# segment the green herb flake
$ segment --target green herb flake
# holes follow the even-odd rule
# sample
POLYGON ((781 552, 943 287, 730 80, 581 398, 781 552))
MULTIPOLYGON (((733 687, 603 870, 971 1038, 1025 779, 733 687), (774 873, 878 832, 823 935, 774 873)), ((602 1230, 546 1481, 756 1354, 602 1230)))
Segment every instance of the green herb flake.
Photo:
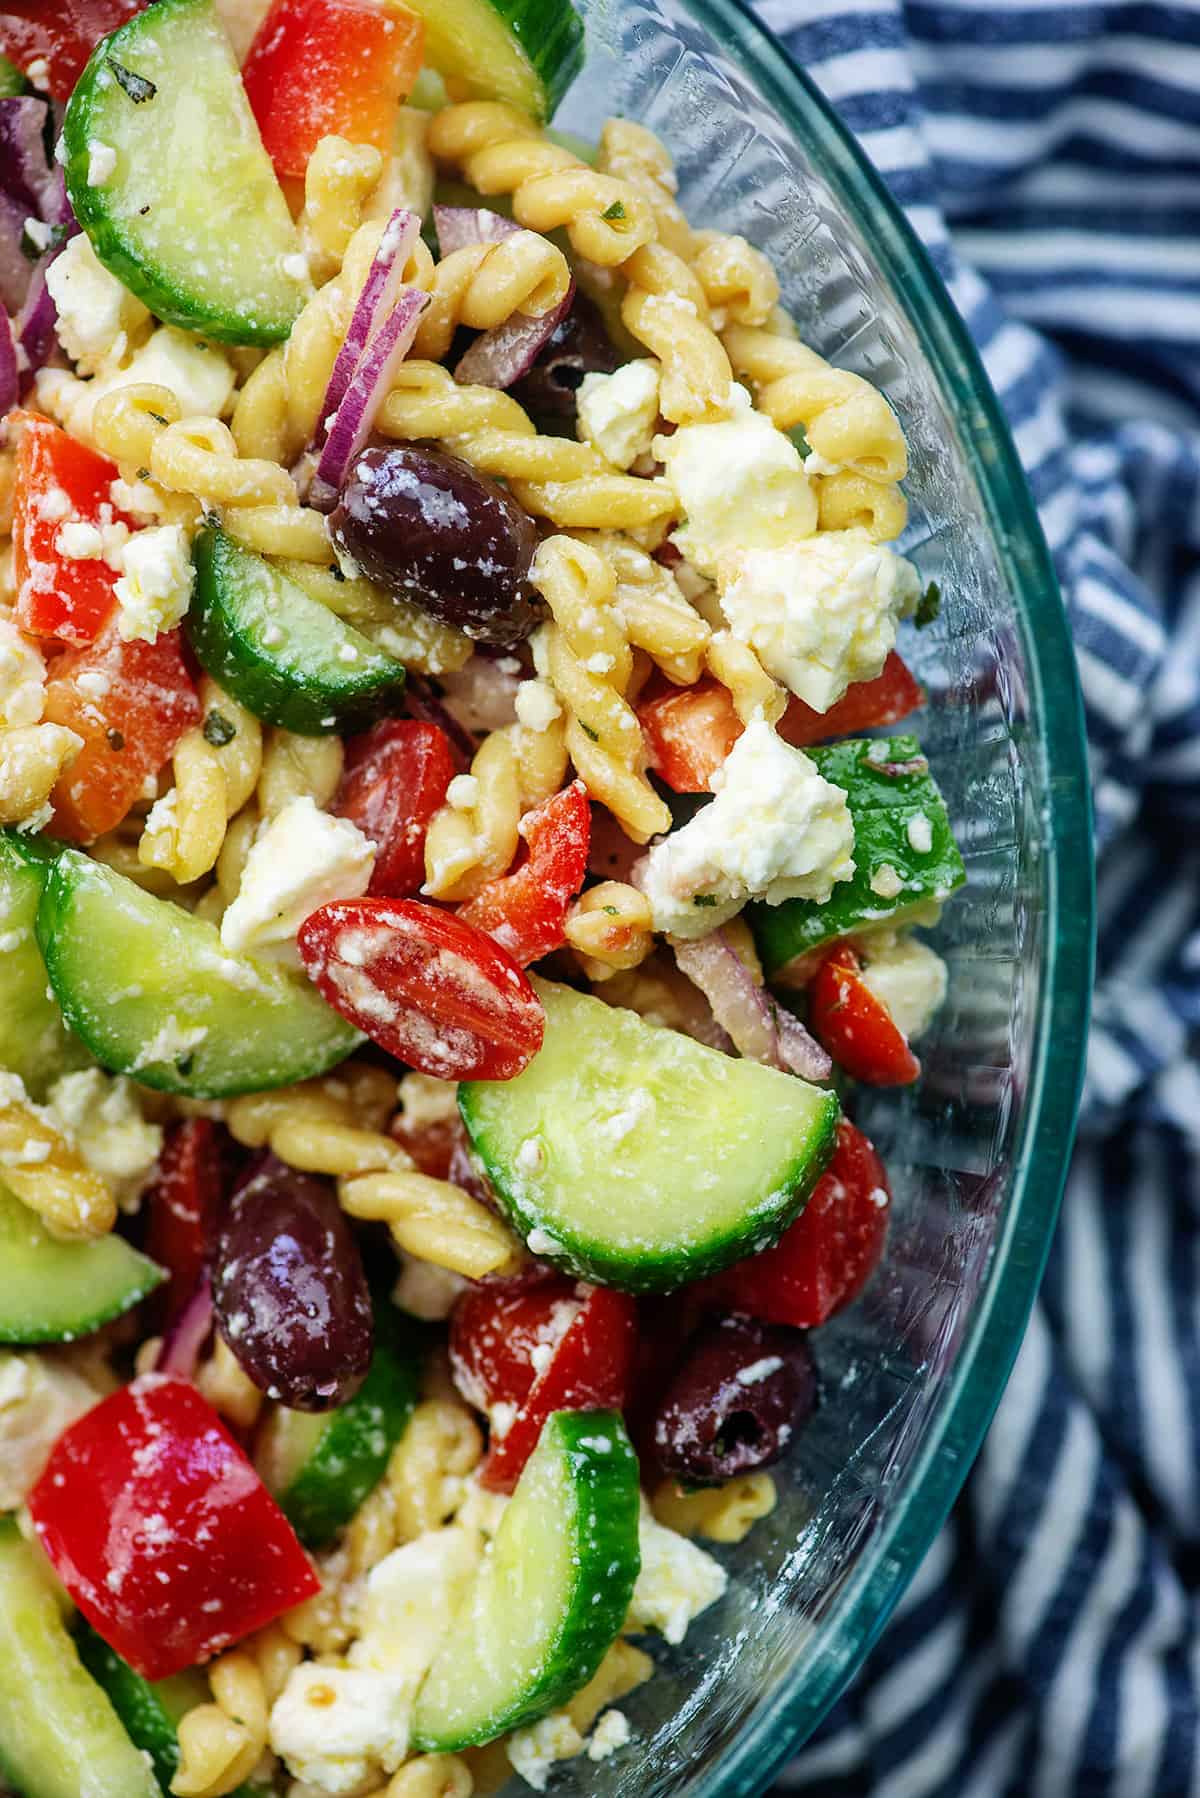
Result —
POLYGON ((599 733, 583 720, 579 720, 582 729, 592 742, 598 742, 600 739, 599 733))
POLYGON ((617 906, 605 904, 601 908, 604 913, 611 916, 619 916, 619 910, 617 906))
POLYGON ((616 221, 623 220, 627 217, 626 210, 622 201, 616 200, 601 214, 602 218, 607 221, 616 221))
POLYGON ((236 727, 228 717, 216 708, 208 712, 203 721, 202 734, 205 740, 213 747, 220 748, 231 742, 236 735, 236 727))
POLYGON ((693 904, 697 907, 715 907, 719 902, 717 896, 713 894, 698 894, 693 897, 693 904))
POLYGON ((106 66, 110 69, 121 89, 132 102, 139 105, 153 99, 158 91, 154 83, 126 67, 110 54, 105 57, 106 66))
POLYGON ((935 581, 930 581, 919 600, 914 619, 917 628, 924 629, 934 622, 940 614, 941 604, 941 596, 939 584, 935 581))

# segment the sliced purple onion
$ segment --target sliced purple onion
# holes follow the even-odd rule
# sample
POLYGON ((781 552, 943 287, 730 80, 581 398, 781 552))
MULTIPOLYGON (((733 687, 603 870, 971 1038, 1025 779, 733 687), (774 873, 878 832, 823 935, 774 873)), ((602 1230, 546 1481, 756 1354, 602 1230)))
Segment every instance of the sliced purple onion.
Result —
POLYGON ((16 345, 10 321, 5 313, 0 313, 0 416, 4 415, 18 403, 20 384, 16 345))
POLYGON ((571 310, 576 290, 573 278, 562 301, 548 312, 537 318, 518 312, 499 325, 481 334, 467 350, 454 369, 454 377, 457 382, 506 389, 528 373, 554 332, 571 310))
POLYGON ((18 204, 24 206, 26 214, 51 220, 56 200, 55 172, 47 162, 44 135, 48 111, 45 100, 26 95, 0 99, 0 184, 18 204))
POLYGON ((424 676, 410 676, 405 688, 405 703, 408 714, 414 719, 435 725, 445 733, 459 766, 457 772, 465 772, 469 767, 476 750, 475 740, 433 692, 424 676))
POLYGON ((511 220, 489 209, 435 205, 433 211, 440 253, 443 258, 460 249, 483 243, 498 242, 520 231, 521 227, 511 220))
POLYGON ((719 929, 698 940, 673 942, 676 960, 683 973, 706 995, 717 1023, 726 1030, 740 1054, 759 1063, 812 1080, 827 1079, 832 1067, 831 1059, 795 1018, 781 1009, 763 986, 759 985, 724 930, 719 929))
POLYGON ((394 211, 384 231, 354 310, 346 337, 337 357, 325 394, 314 442, 318 449, 324 444, 333 419, 344 399, 359 363, 375 334, 392 312, 400 293, 403 272, 412 246, 419 232, 420 220, 414 212, 402 208, 394 211))
POLYGON ((23 303, 29 286, 32 265, 22 246, 25 231, 26 209, 0 187, 0 303, 11 314, 15 314, 23 303))
POLYGON ((200 1354, 213 1328, 214 1312, 212 1293, 209 1278, 205 1274, 164 1335, 155 1365, 155 1371, 189 1379, 193 1377, 200 1354))
POLYGON ((380 406, 390 387, 395 370, 411 346, 421 314, 429 302, 429 295, 414 287, 403 288, 391 314, 372 338, 357 364, 345 393, 335 413, 308 493, 309 503, 321 511, 332 511, 353 459, 367 439, 380 406))

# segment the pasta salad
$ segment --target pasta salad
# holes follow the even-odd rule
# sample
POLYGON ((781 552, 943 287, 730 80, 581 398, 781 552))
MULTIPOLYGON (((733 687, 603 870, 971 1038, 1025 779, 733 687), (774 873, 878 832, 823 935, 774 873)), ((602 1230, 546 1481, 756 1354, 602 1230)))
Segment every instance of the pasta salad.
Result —
POLYGON ((965 877, 944 803, 908 721, 925 700, 897 642, 936 613, 937 593, 892 546, 906 525, 904 434, 882 394, 805 345, 762 253, 685 215, 667 146, 621 117, 589 143, 547 124, 582 63, 582 26, 566 0, 0 0, 0 1375, 0 1781, 23 1798, 471 1797, 517 1775, 542 1790, 559 1760, 637 1752, 624 1700, 728 1587, 721 1554, 776 1505, 772 1467, 797 1455, 820 1398, 820 1326, 860 1294, 883 1254, 892 1194, 881 1157, 851 1118, 857 1085, 910 1086, 947 971, 921 935, 965 877))

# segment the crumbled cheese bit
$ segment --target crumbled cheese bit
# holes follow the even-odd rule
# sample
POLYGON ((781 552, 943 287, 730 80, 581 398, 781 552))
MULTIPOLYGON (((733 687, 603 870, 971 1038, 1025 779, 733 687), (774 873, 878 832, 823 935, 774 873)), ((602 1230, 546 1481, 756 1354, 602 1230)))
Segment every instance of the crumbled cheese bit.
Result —
POLYGON ((909 819, 906 828, 907 839, 914 852, 920 854, 929 854, 933 847, 933 831, 931 821, 925 813, 919 811, 909 819))
POLYGON ((374 867, 375 847, 351 821, 320 811, 309 795, 295 797, 261 829, 249 853, 238 894, 222 917, 220 931, 223 947, 234 952, 249 951, 294 957, 294 939, 303 921, 317 908, 334 900, 360 897, 367 890, 374 867))
POLYGON ((413 1072, 406 1074, 400 1086, 399 1095, 405 1124, 418 1131, 430 1124, 441 1123, 458 1117, 457 1083, 418 1073, 413 1072))
POLYGON ((109 1183, 123 1211, 134 1209, 162 1146, 163 1128, 144 1119, 133 1084, 125 1077, 112 1078, 96 1067, 62 1075, 49 1089, 46 1109, 58 1129, 72 1142, 89 1166, 109 1183))
POLYGON ((658 1630, 671 1645, 681 1643, 692 1620, 724 1594, 728 1580, 724 1570, 711 1556, 684 1537, 656 1522, 644 1500, 639 1522, 641 1565, 629 1613, 629 1627, 658 1630))
POLYGON ((185 1026, 174 1014, 170 1014, 152 1038, 143 1046, 132 1064, 133 1072, 156 1065, 180 1065, 209 1035, 207 1026, 185 1026))
POLYGON ((42 1474, 53 1445, 64 1431, 104 1396, 63 1360, 36 1353, 11 1353, 0 1349, 0 1512, 16 1511, 42 1474))
POLYGON ((41 91, 48 91, 50 72, 48 60, 44 57, 37 57, 29 62, 25 70, 26 75, 32 86, 41 91))
POLYGON ((566 1711, 552 1712, 532 1725, 514 1731, 504 1744, 509 1761, 520 1776, 537 1791, 545 1791, 552 1765, 557 1761, 572 1758, 583 1749, 583 1739, 566 1711))
POLYGON ((886 1007, 897 1027, 910 1042, 924 1033, 944 1000, 947 988, 947 970, 944 961, 925 943, 908 933, 876 937, 869 933, 856 941, 863 963, 863 978, 866 985, 886 1007))
POLYGON ((407 1753, 414 1682, 404 1676, 356 1667, 328 1666, 309 1661, 295 1668, 270 1713, 270 1746, 294 1774, 328 1795, 360 1793, 380 1773, 393 1773, 407 1753))
POLYGON ((115 585, 118 633, 125 642, 138 639, 153 643, 159 634, 178 626, 190 606, 194 583, 194 572, 187 533, 180 525, 155 526, 138 531, 125 543, 122 561, 123 571, 115 585))
POLYGON ((620 1710, 612 1709, 605 1712, 598 1721, 587 1743, 587 1757, 594 1762, 602 1762, 630 1741, 632 1732, 628 1719, 620 1710))
POLYGON ((471 811, 477 806, 479 799, 479 782, 477 777, 469 774, 458 774, 450 781, 446 793, 446 801, 454 810, 471 811))
POLYGON ((551 727, 562 714, 562 709, 554 690, 547 680, 536 678, 521 682, 517 688, 514 701, 517 720, 525 728, 537 733, 543 732, 551 727))
POLYGON ((734 1377, 738 1384, 749 1386, 762 1382, 779 1370, 784 1364, 779 1356, 767 1356, 737 1370, 734 1377))
POLYGON ((873 872, 870 882, 870 889, 876 896, 886 899, 894 899, 904 890, 904 883, 894 866, 888 863, 883 863, 873 872))
POLYGON ((659 411, 660 364, 651 358, 631 361, 610 374, 594 372, 586 375, 575 397, 579 437, 590 444, 613 465, 624 470, 650 451, 659 411))
POLYGON ((91 187, 103 187, 115 172, 117 165, 117 154, 114 148, 96 139, 89 139, 87 144, 88 154, 87 184, 91 187))
POLYGON ((68 241, 46 270, 46 284, 57 310, 56 331, 63 348, 82 374, 99 373, 102 366, 109 367, 109 386, 136 378, 131 371, 123 375, 113 373, 110 365, 119 361, 127 349, 131 335, 149 321, 151 315, 143 303, 100 263, 86 234, 80 232, 68 241))
POLYGON ((532 1136, 522 1142, 516 1154, 515 1161, 518 1170, 524 1174, 530 1175, 538 1173, 545 1165, 546 1158, 544 1146, 540 1138, 532 1136))
POLYGON ((98 559, 103 555, 104 543, 100 530, 90 522, 74 520, 63 524, 56 536, 54 546, 57 553, 66 560, 87 560, 98 559))
POLYGON ((309 266, 306 258, 302 253, 294 252, 283 257, 281 263, 282 272, 290 279, 305 283, 309 277, 309 266))
POLYGON ((0 729, 20 729, 36 725, 42 718, 44 701, 45 663, 37 648, 23 637, 8 619, 0 618, 0 729))

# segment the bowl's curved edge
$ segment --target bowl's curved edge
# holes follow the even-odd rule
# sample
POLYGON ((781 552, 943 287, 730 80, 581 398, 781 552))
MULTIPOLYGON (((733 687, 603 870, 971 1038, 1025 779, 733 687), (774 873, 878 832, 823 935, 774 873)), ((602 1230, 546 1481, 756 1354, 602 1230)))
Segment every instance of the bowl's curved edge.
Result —
POLYGON ((1031 696, 1048 729, 1042 741, 1047 958, 1014 1178, 1017 1201, 1009 1205, 992 1256, 1004 1264, 1001 1278, 989 1281, 955 1366, 949 1396, 914 1469, 908 1504, 881 1529, 838 1606, 842 1653, 804 1668, 802 1694, 789 1681, 760 1708, 749 1727, 698 1776, 697 1791, 735 1798, 761 1791, 828 1712, 866 1657, 909 1580, 944 1522, 981 1445, 1016 1357, 1048 1255, 1070 1157, 1084 1068, 1094 959, 1094 874, 1090 794, 1081 693, 1066 615, 1053 566, 1007 423, 974 344, 913 229, 855 140, 808 77, 739 0, 687 0, 688 7, 723 48, 735 43, 738 59, 783 120, 813 147, 867 231, 883 273, 901 300, 926 355, 941 375, 946 404, 957 424, 994 531, 1001 568, 1023 607, 1031 696), (1030 596, 1038 595, 1038 632, 1027 628, 1030 596), (969 418, 963 394, 984 416, 969 418), (1048 688, 1056 695, 1052 713, 1044 703, 1048 688))

